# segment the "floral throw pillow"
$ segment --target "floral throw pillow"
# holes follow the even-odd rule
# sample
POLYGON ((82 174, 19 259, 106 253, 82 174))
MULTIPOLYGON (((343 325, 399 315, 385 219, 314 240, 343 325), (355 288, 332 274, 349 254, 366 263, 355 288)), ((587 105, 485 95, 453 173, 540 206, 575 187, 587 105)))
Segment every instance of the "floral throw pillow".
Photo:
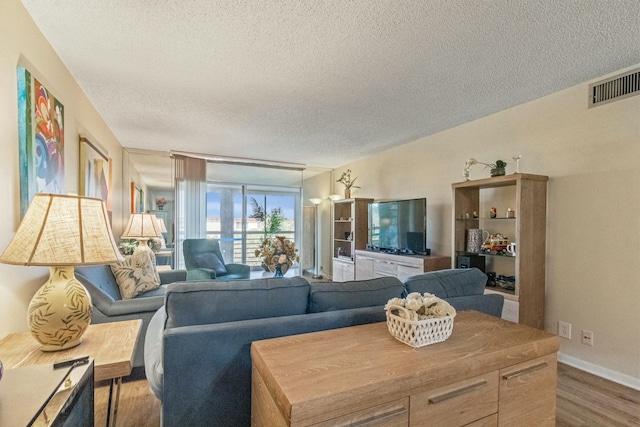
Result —
POLYGON ((160 287, 160 279, 155 264, 152 260, 150 253, 139 251, 132 255, 125 257, 125 261, 120 263, 111 265, 111 269, 115 277, 123 299, 131 299, 143 293, 160 287))

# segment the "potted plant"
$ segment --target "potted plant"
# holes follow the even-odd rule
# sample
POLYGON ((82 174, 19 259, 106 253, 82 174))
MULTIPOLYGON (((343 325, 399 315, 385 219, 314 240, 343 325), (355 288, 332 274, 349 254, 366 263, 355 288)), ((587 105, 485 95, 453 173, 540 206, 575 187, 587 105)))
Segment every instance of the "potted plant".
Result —
POLYGON ((351 197, 351 188, 360 188, 359 186, 355 186, 354 184, 357 178, 358 177, 351 179, 351 170, 349 169, 345 172, 343 172, 341 176, 336 182, 342 183, 345 187, 344 191, 345 197, 347 199, 351 197))
POLYGON ((471 158, 465 163, 465 167, 463 175, 466 182, 468 179, 470 166, 471 166, 477 163, 485 165, 485 168, 489 167, 491 170, 491 177, 500 176, 505 175, 505 168, 507 164, 504 160, 497 160, 494 164, 479 162, 475 158, 471 158))

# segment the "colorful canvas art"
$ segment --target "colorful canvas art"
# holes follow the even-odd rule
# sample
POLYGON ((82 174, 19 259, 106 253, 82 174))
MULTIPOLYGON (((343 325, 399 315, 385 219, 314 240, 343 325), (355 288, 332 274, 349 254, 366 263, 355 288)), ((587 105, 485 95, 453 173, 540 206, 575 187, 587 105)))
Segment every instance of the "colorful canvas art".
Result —
POLYGON ((21 217, 23 216, 35 193, 64 193, 64 107, 47 89, 24 68, 18 66, 19 145, 21 217))

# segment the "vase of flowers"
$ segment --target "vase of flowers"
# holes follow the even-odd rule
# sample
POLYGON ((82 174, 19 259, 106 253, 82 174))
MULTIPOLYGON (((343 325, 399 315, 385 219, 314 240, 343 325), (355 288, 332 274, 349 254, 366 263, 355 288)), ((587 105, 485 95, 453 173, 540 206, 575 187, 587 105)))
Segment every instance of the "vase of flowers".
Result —
POLYGON ((351 179, 351 170, 349 169, 345 172, 343 172, 341 176, 336 182, 342 183, 345 187, 344 191, 345 197, 346 199, 351 198, 351 189, 354 188, 360 188, 359 186, 355 186, 354 184, 357 178, 358 177, 351 179))
POLYGON ((267 267, 270 272, 276 273, 276 277, 284 275, 293 264, 295 262, 299 262, 299 256, 293 242, 283 236, 275 236, 275 238, 265 238, 257 250, 255 250, 255 256, 261 258, 263 265, 267 267))
POLYGON ((163 210, 164 205, 168 202, 166 200, 164 197, 156 200, 156 205, 158 209, 159 210, 163 210))

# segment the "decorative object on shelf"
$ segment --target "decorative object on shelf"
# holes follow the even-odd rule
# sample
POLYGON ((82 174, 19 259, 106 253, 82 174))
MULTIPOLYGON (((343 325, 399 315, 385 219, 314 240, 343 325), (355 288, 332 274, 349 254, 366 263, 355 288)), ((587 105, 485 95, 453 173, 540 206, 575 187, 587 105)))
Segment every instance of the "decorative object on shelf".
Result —
POLYGON ((507 247, 509 244, 509 239, 499 232, 495 234, 490 234, 486 239, 482 246, 482 251, 486 253, 492 253, 506 255, 507 253, 507 247))
POLYGON ((509 276, 499 275, 496 279, 496 285, 506 290, 515 290, 515 280, 516 282, 515 276, 509 276))
POLYGON ((489 217, 492 218, 496 218, 497 214, 497 211, 495 207, 492 207, 489 212, 489 217))
POLYGON ((496 285, 496 273, 494 272, 487 272, 487 282, 486 286, 489 287, 495 287, 496 285))
POLYGON ((469 158, 465 163, 465 167, 463 170, 463 180, 465 181, 469 181, 470 171, 471 166, 472 166, 478 163, 476 159, 474 158, 469 158))
POLYGON ((476 164, 480 164, 485 165, 485 168, 489 167, 491 170, 491 177, 500 176, 505 175, 505 170, 507 163, 502 160, 498 160, 494 163, 485 163, 477 161, 475 158, 469 158, 465 163, 465 167, 463 170, 463 181, 469 181, 470 167, 476 164))
POLYGON ((343 172, 341 176, 336 182, 342 183, 345 187, 344 191, 345 197, 346 199, 351 198, 351 189, 354 188, 362 188, 354 185, 355 182, 357 178, 358 177, 351 179, 351 170, 349 169, 345 172, 343 172))
POLYGON ((510 208, 508 208, 506 212, 506 218, 515 218, 515 211, 514 211, 510 208))
POLYGON ((429 293, 421 294, 417 292, 412 292, 405 298, 391 298, 385 306, 388 330, 394 338, 412 347, 420 347, 444 341, 451 335, 453 328, 453 322, 457 311, 447 302, 429 293))
POLYGON ((165 198, 163 197, 161 198, 156 200, 156 205, 158 209, 159 210, 163 210, 163 209, 167 202, 165 198))
MULTIPOLYGON (((500 176, 506 175, 505 174, 505 169, 507 164, 505 161, 501 160, 497 160, 495 163, 491 163, 475 162, 484 165, 486 169, 487 167, 491 169, 491 177, 500 176)), ((476 160, 474 159, 469 159, 472 160, 476 160)))
POLYGON ((30 266, 49 266, 50 278, 35 294, 28 307, 28 324, 34 338, 41 343, 43 351, 54 351, 66 349, 78 345, 91 320, 92 305, 88 292, 74 276, 74 265, 108 264, 123 261, 112 234, 105 205, 102 200, 74 195, 36 194, 12 240, 0 257, 2 263, 30 266))
POLYGON ((515 257, 516 255, 516 242, 510 242, 506 249, 508 253, 515 257))
POLYGON ((481 229, 467 229, 467 240, 466 251, 473 253, 480 253, 482 249, 483 242, 489 237, 489 232, 485 231, 481 229))
POLYGON ((511 158, 516 162, 515 171, 516 174, 520 173, 519 164, 522 157, 522 155, 515 155, 511 158))
POLYGON ((276 273, 278 267, 281 274, 285 274, 294 262, 299 262, 299 256, 293 242, 283 236, 275 236, 275 238, 270 238, 264 239, 261 245, 255 251, 255 256, 262 258, 262 262, 266 265, 269 271, 276 273))
POLYGON ((473 211, 472 216, 474 219, 478 219, 479 217, 478 213, 477 211, 473 211))

